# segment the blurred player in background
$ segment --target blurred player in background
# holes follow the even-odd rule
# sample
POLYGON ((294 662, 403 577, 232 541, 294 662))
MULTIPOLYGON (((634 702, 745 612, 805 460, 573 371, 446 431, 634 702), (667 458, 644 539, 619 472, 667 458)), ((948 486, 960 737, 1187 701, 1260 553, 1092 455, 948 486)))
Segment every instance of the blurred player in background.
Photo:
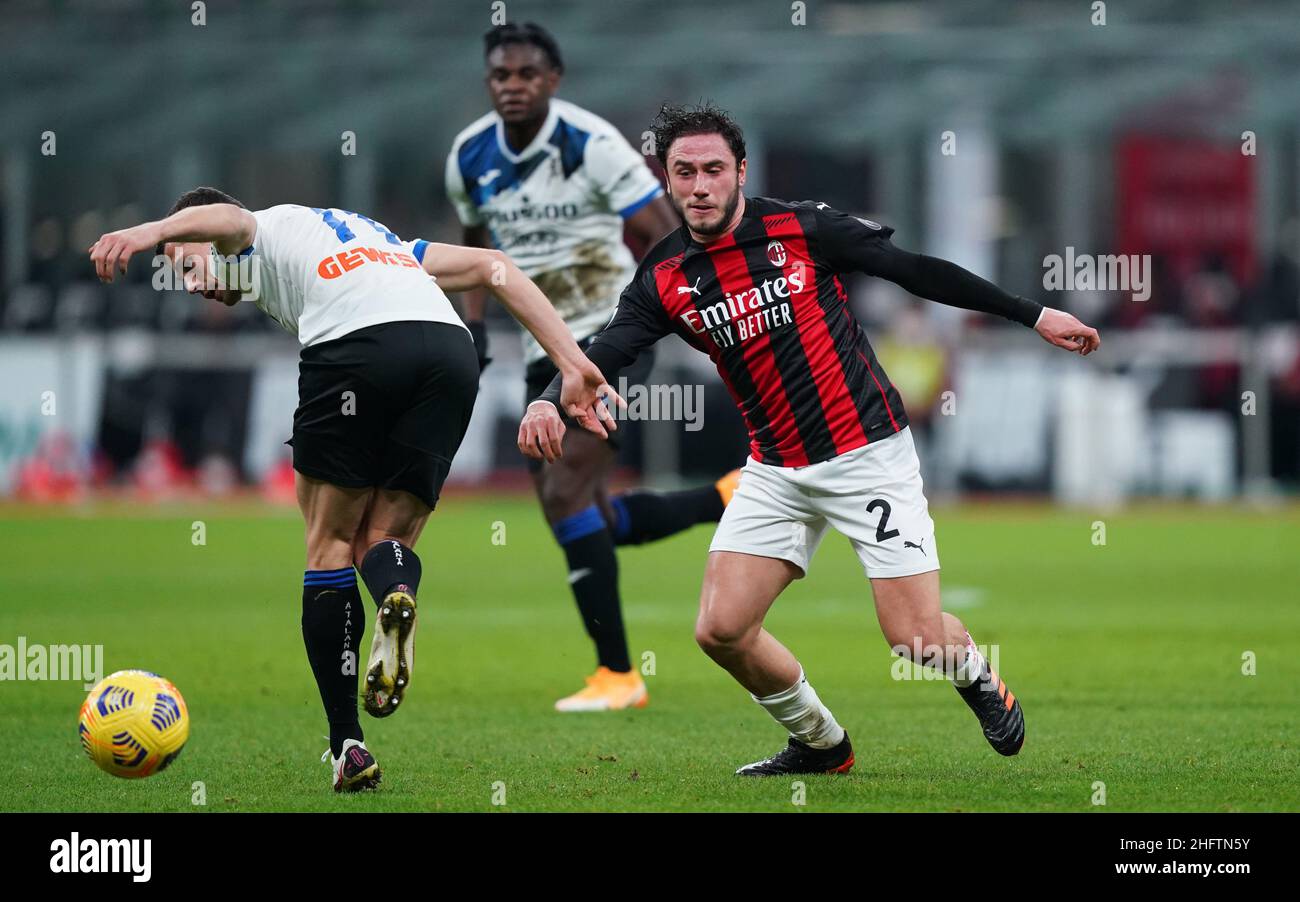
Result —
MULTIPOLYGON (((485 35, 486 82, 493 109, 457 135, 446 163, 446 189, 464 227, 464 245, 501 248, 538 284, 581 344, 609 322, 621 290, 636 267, 623 238, 624 227, 642 247, 648 247, 680 224, 652 171, 615 128, 600 117, 554 97, 564 69, 554 37, 533 23, 496 26, 485 35)), ((607 481, 616 459, 617 445, 573 429, 564 440, 563 459, 529 462, 544 514, 567 559, 569 585, 597 654, 597 668, 584 689, 555 703, 559 711, 602 711, 644 706, 648 698, 642 678, 632 667, 622 616, 615 546, 655 541, 703 522, 717 522, 733 490, 739 470, 708 486, 665 494, 639 490, 610 498, 607 481)), ((526 404, 549 384, 557 371, 537 344, 525 336, 526 404)), ((465 298, 465 317, 484 367, 489 362, 484 324, 485 295, 480 290, 465 298)), ((625 375, 629 383, 644 382, 654 361, 647 353, 625 375)))
POLYGON ((376 718, 394 713, 411 680, 421 562, 413 548, 434 505, 467 427, 477 392, 479 368, 472 339, 443 292, 489 286, 554 360, 577 407, 598 406, 601 417, 613 420, 596 398, 610 392, 539 289, 498 251, 402 240, 373 219, 350 211, 281 205, 251 213, 236 199, 214 188, 197 188, 182 195, 165 219, 103 235, 89 251, 100 278, 109 283, 135 253, 154 248, 183 264, 186 289, 231 306, 246 297, 300 339, 299 396, 291 440, 298 502, 306 524, 306 565, 302 601, 302 633, 329 723, 335 792, 373 788, 381 773, 366 745, 357 714, 357 648, 365 631, 355 566, 378 606, 375 636, 366 673, 365 708, 376 718))
MULTIPOLYGON (((615 318, 588 347, 587 354, 611 377, 659 339, 673 332, 710 356, 751 430, 751 455, 710 547, 695 637, 703 650, 738 681, 789 734, 788 745, 774 756, 739 768, 738 775, 846 773, 855 763, 849 737, 812 688, 798 659, 763 627, 767 611, 790 582, 803 576, 828 527, 848 536, 870 580, 880 627, 895 653, 949 674, 997 753, 1014 756, 1025 739, 1021 705, 980 654, 960 620, 942 611, 935 537, 905 410, 851 310, 839 274, 856 271, 887 279, 919 297, 962 308, 996 314, 1035 329, 1050 344, 1085 355, 1099 347, 1098 333, 1069 314, 1008 293, 951 262, 900 250, 889 241, 893 230, 817 203, 744 196, 746 156, 742 131, 724 112, 707 107, 663 109, 655 124, 656 149, 668 175, 669 193, 685 224, 650 250, 621 297, 615 318)), ((558 378, 529 408, 518 435, 521 450, 534 457, 564 433, 557 407, 562 384, 558 378)))

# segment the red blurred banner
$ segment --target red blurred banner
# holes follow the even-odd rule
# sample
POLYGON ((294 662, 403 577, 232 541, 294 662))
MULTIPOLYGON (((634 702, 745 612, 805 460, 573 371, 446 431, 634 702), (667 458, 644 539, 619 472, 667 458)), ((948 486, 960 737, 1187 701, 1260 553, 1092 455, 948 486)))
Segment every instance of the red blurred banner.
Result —
POLYGON ((1222 144, 1200 139, 1133 134, 1122 138, 1117 146, 1119 241, 1120 253, 1164 256, 1174 273, 1183 277, 1198 269, 1211 257, 1221 257, 1235 276, 1244 283, 1252 276, 1256 258, 1254 156, 1243 155, 1240 144, 1222 144))

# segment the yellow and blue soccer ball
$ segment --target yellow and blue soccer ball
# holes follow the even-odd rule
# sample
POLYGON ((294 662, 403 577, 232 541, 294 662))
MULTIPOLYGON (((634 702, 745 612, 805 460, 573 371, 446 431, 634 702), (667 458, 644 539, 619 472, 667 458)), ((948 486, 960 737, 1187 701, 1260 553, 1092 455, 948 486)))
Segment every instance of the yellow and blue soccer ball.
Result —
POLYGON ((141 778, 164 770, 180 754, 189 737, 189 716, 184 698, 172 683, 156 674, 141 670, 122 670, 109 675, 94 687, 81 707, 79 733, 83 748, 92 761, 105 772, 122 778, 141 778))

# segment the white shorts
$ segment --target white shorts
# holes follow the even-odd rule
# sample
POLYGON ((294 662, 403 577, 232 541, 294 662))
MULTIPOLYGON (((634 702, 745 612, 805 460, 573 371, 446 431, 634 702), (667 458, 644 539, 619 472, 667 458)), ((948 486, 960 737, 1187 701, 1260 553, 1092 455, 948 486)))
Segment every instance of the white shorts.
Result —
POLYGON ((738 486, 719 523, 709 551, 728 551, 788 560, 805 572, 829 526, 849 538, 869 579, 906 576, 939 569, 933 522, 929 514, 910 428, 900 432, 823 462, 800 467, 778 467, 749 458, 744 466, 738 486))

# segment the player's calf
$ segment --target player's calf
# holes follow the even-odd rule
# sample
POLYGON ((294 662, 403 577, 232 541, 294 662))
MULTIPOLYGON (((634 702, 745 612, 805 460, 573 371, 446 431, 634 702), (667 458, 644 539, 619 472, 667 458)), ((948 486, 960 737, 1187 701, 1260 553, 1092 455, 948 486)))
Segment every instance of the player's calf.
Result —
POLYGON ((893 653, 919 666, 930 668, 952 678, 963 658, 965 644, 964 631, 959 630, 957 634, 961 639, 954 639, 941 629, 936 630, 929 624, 918 624, 906 629, 886 629, 885 637, 893 653))
POLYGON ((344 742, 362 740, 363 736, 357 717, 357 650, 364 633, 361 603, 354 570, 350 566, 331 570, 307 570, 304 577, 301 626, 309 662, 319 690, 329 725, 331 751, 336 756, 341 755, 344 742))
POLYGON ((715 484, 673 492, 632 491, 616 496, 610 500, 607 513, 615 543, 619 545, 638 545, 668 537, 701 523, 718 522, 738 483, 740 470, 736 470, 719 479, 715 484))

